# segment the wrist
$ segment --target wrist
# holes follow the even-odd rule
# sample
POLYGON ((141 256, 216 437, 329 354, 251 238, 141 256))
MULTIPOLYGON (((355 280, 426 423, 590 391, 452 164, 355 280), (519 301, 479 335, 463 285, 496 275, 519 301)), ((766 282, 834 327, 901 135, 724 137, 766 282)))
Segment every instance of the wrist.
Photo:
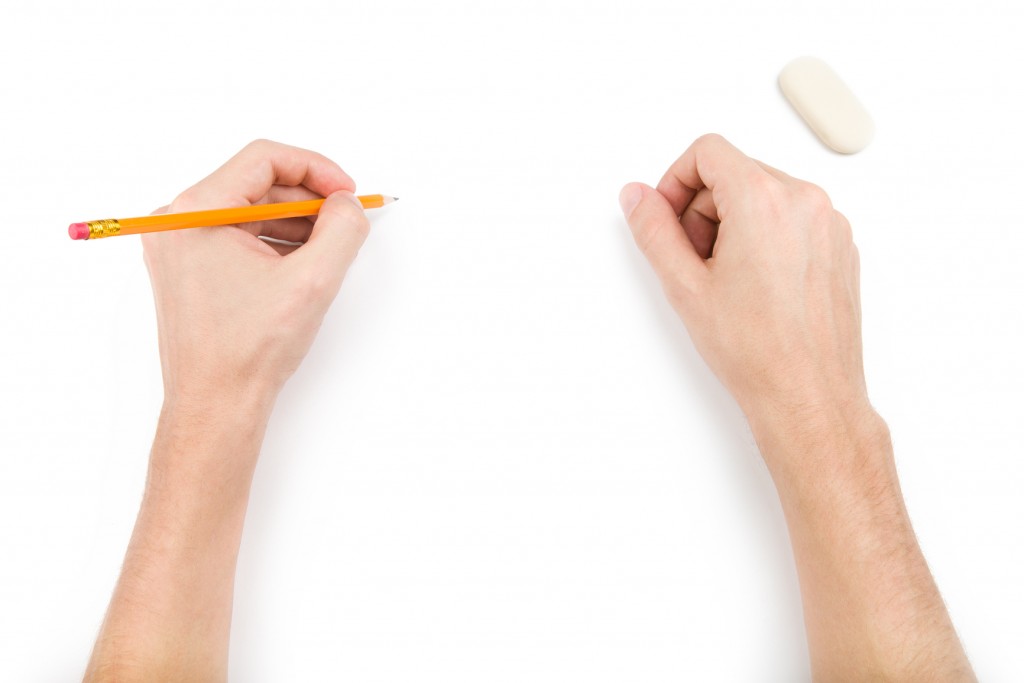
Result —
POLYGON ((254 411, 270 413, 283 383, 261 375, 232 372, 219 372, 213 369, 196 367, 188 372, 174 371, 164 367, 163 379, 164 389, 163 414, 171 410, 184 416, 205 414, 215 416, 232 408, 250 413, 254 411))
POLYGON ((892 445, 889 430, 885 422, 865 399, 808 404, 800 408, 768 406, 747 413, 753 435, 781 494, 788 490, 820 489, 823 482, 857 484, 857 480, 866 480, 878 484, 883 480, 896 482, 892 445))
POLYGON ((913 535, 899 483, 889 431, 885 423, 873 409, 833 406, 832 410, 820 410, 799 420, 789 418, 752 421, 755 437, 773 479, 789 528, 795 551, 820 556, 823 552, 822 545, 833 543, 850 551, 856 547, 886 548, 893 553, 897 548, 910 547, 913 535))
POLYGON ((156 494, 166 489, 176 489, 201 492, 209 490, 227 494, 235 493, 246 496, 277 393, 253 392, 208 392, 166 393, 149 462, 147 494, 156 494))
POLYGON ((221 425, 230 426, 240 423, 267 422, 277 399, 279 387, 261 383, 253 383, 247 386, 197 386, 165 388, 163 403, 160 416, 161 421, 172 421, 191 424, 203 428, 215 428, 221 425))

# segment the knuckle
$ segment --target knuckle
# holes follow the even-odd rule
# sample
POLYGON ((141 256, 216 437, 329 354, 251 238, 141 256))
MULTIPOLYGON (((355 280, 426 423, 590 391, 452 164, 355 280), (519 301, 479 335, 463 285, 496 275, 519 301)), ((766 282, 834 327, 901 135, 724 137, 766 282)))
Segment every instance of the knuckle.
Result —
POLYGON ((168 207, 168 212, 178 212, 191 209, 198 207, 201 201, 200 196, 200 191, 195 184, 177 195, 168 207))
POLYGON ((781 215, 785 209, 788 197, 784 186, 777 179, 766 173, 756 173, 750 175, 746 182, 748 189, 753 200, 760 210, 771 216, 781 215))
POLYGON ((329 279, 324 272, 319 270, 309 276, 307 283, 307 290, 310 295, 315 298, 320 298, 329 288, 329 279))
POLYGON ((165 242, 160 238, 159 233, 150 233, 141 235, 142 256, 143 262, 149 272, 152 274, 157 267, 160 259, 161 245, 165 242))
POLYGON ((370 224, 368 219, 364 214, 360 213, 356 218, 356 219, 353 223, 353 227, 360 238, 364 240, 369 236, 370 230, 370 224))
POLYGON ((795 185, 794 191, 797 201, 809 211, 815 215, 830 214, 833 210, 831 200, 825 191, 820 187, 812 183, 801 181, 795 185))
POLYGON ((782 184, 775 178, 768 173, 760 172, 749 174, 748 182, 750 190, 762 198, 773 201, 777 201, 781 200, 784 194, 782 184))
POLYGON ((300 305, 312 299, 318 298, 328 289, 328 277, 319 269, 304 269, 296 279, 296 288, 294 293, 300 305))
POLYGON ((265 138, 258 138, 248 143, 235 157, 245 164, 256 164, 265 163, 268 159, 273 157, 277 151, 288 146, 265 138))
POLYGON ((854 250, 856 248, 853 244, 853 233, 852 226, 847 218, 840 212, 833 210, 836 224, 838 231, 844 242, 848 243, 853 246, 854 250))
POLYGON ((663 289, 670 305, 677 311, 686 306, 691 299, 690 294, 685 286, 675 278, 663 284, 663 289))
POLYGON ((727 141, 723 136, 717 133, 706 133, 699 136, 694 142, 694 146, 700 145, 701 146, 717 146, 727 141))
POLYGON ((263 153, 279 144, 265 138, 258 138, 249 142, 243 149, 244 152, 253 153, 258 155, 263 153))
POLYGON ((700 301, 700 288, 698 284, 688 281, 681 277, 677 277, 663 283, 663 290, 670 305, 680 316, 688 316, 693 309, 695 302, 700 301))
POLYGON ((153 250, 154 249, 152 241, 149 239, 149 235, 141 235, 142 256, 143 262, 146 265, 147 269, 151 269, 152 267, 154 257, 153 250))

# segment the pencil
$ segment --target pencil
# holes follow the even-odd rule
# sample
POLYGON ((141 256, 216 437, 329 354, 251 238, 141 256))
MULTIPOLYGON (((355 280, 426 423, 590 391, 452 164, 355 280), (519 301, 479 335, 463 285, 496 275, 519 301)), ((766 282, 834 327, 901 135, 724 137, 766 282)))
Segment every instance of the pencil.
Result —
MULTIPOLYGON (((324 199, 303 201, 254 205, 241 207, 145 216, 121 219, 109 219, 72 223, 67 230, 72 240, 96 239, 120 235, 127 235, 190 228, 219 226, 250 222, 318 215, 324 199)), ((365 209, 378 208, 397 200, 397 198, 376 194, 357 197, 365 209)))

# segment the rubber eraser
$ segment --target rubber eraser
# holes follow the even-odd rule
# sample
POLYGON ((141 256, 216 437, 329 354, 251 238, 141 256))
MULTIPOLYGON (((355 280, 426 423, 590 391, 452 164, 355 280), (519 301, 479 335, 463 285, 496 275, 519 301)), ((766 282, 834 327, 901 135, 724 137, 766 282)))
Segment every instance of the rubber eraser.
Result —
POLYGON ((74 240, 84 240, 89 238, 90 231, 87 223, 78 222, 70 224, 68 231, 70 238, 74 240))
POLYGON ((814 57, 799 57, 785 66, 779 76, 779 87, 787 99, 816 135, 830 148, 840 153, 849 154, 859 152, 871 142, 875 130, 873 120, 858 99, 828 64, 814 57))

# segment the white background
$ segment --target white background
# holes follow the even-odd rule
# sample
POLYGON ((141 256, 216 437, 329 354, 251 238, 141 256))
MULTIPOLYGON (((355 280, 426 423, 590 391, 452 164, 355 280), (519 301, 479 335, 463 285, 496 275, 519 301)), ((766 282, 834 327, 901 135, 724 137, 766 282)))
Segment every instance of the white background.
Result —
POLYGON ((616 192, 627 180, 651 181, 701 132, 719 131, 748 153, 824 187, 853 224, 862 255, 866 360, 871 397, 892 428, 905 494, 921 543, 978 673, 985 682, 1024 678, 1022 334, 1022 8, 1019 2, 543 2, 161 3, 10 3, 0 24, 0 167, 4 238, 0 396, 0 681, 68 681, 80 676, 112 589, 138 504, 161 394, 151 296, 136 237, 75 244, 65 235, 68 222, 148 213, 212 170, 252 138, 266 137, 314 149, 339 161, 364 191, 397 194, 401 203, 373 213, 373 230, 305 363, 280 397, 257 472, 238 570, 230 670, 235 681, 797 681, 808 677, 795 574, 775 493, 738 410, 695 353, 619 217, 616 192), (877 119, 877 140, 857 157, 836 156, 819 143, 780 97, 775 79, 783 64, 802 53, 820 56, 835 66, 877 119))

